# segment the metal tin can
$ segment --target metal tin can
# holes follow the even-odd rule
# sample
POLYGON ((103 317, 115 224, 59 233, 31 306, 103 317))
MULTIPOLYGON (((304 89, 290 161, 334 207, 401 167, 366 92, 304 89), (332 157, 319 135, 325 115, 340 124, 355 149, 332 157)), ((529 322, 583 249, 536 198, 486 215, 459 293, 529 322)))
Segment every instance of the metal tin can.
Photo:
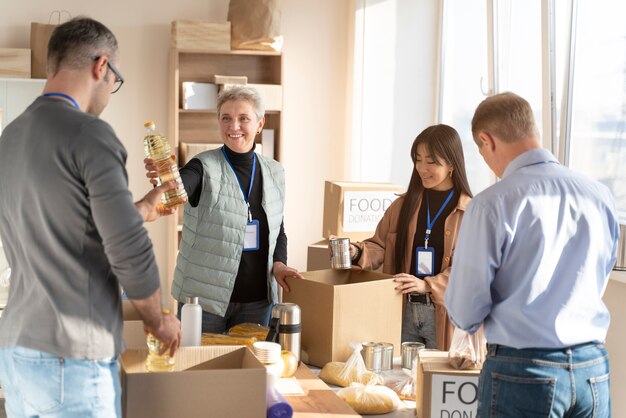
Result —
POLYGON ((417 357, 418 351, 425 348, 425 346, 423 343, 415 342, 403 342, 402 345, 401 350, 402 368, 411 369, 414 361, 417 357))
POLYGON ((350 269, 351 265, 350 246, 350 238, 336 238, 331 240, 330 239, 331 261, 331 267, 334 269, 350 269))
POLYGON ((394 348, 393 344, 389 343, 379 343, 382 347, 382 354, 381 371, 390 371, 393 367, 393 356, 394 348))
POLYGON ((362 344, 362 349, 361 353, 364 360, 365 366, 368 370, 372 371, 377 373, 381 371, 382 359, 382 345, 378 343, 372 342, 366 342, 362 344))

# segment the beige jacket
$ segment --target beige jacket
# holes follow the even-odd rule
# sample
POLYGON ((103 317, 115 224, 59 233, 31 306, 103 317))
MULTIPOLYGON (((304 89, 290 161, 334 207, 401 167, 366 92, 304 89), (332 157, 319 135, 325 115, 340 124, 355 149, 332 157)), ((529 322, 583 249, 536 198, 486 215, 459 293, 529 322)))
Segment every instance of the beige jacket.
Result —
MULTIPOLYGON (((409 223, 405 226, 409 231, 404 251, 405 257, 401 272, 395 271, 395 260, 397 228, 398 219, 404 198, 404 194, 394 201, 387 210, 377 226, 374 236, 362 242, 356 244, 362 251, 357 267, 368 270, 377 270, 382 264, 383 272, 387 274, 395 274, 403 272, 409 272, 412 255, 412 250, 421 201, 420 196, 416 210, 409 223)), ((445 228, 444 251, 440 273, 425 280, 435 306, 435 313, 437 344, 437 348, 441 350, 448 350, 450 345, 454 327, 449 320, 444 304, 444 295, 451 270, 451 264, 457 237, 464 211, 471 198, 467 195, 461 194, 457 206, 445 220, 445 228)))

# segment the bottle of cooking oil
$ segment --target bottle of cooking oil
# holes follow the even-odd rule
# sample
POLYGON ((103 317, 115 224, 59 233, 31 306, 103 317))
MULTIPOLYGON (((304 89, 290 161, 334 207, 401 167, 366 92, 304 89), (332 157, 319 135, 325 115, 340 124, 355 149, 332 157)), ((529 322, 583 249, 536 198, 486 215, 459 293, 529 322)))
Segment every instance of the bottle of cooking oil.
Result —
MULTIPOLYGON (((149 372, 169 372, 174 370, 175 363, 175 359, 169 355, 169 351, 167 351, 161 355, 160 353, 163 343, 156 338, 152 333, 148 333, 147 337, 148 355, 145 362, 145 369, 149 372)), ((163 314, 169 314, 169 309, 163 309, 163 314)))
POLYGON ((156 131, 156 127, 154 122, 150 121, 145 123, 146 133, 144 139, 144 149, 146 157, 151 158, 157 167, 158 181, 161 184, 171 181, 177 181, 177 188, 169 190, 162 195, 162 200, 163 206, 167 209, 181 205, 187 202, 187 194, 184 188, 179 172, 177 163, 171 158, 172 152, 166 137, 156 131))

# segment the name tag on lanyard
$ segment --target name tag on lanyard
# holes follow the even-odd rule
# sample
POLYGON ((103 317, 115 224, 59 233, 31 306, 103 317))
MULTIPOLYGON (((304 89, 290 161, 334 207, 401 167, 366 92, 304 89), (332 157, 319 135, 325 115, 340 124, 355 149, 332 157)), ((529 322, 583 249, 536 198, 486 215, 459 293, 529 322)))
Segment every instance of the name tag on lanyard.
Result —
POLYGON ((428 194, 426 194, 427 212, 427 218, 425 238, 425 243, 424 247, 417 247, 415 250, 415 272, 417 277, 425 277, 434 275, 434 266, 435 254, 434 247, 428 247, 428 243, 432 229, 436 220, 437 220, 452 197, 454 193, 453 189, 449 194, 431 222, 430 209, 428 194))
POLYGON ((421 277, 432 276, 434 273, 434 259, 435 261, 434 247, 417 247, 415 250, 415 264, 416 262, 415 271, 417 277, 421 277))
POLYGON ((244 246, 243 251, 254 251, 259 250, 260 236, 259 230, 260 230, 259 224, 259 220, 253 219, 248 221, 246 226, 244 238, 244 246))
POLYGON ((243 251, 257 251, 260 247, 260 224, 258 219, 252 219, 252 217, 249 200, 252 190, 256 168, 256 155, 253 155, 253 163, 249 188, 247 195, 236 174, 235 170, 226 153, 223 146, 221 150, 226 160, 230 166, 238 182, 243 195, 244 200, 247 206, 248 213, 248 217, 244 235, 243 251))

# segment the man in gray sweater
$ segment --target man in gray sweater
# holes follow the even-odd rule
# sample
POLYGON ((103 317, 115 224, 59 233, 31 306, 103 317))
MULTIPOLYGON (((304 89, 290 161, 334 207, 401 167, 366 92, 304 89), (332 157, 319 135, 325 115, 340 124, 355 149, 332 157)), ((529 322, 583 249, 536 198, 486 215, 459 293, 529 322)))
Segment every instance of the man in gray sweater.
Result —
POLYGON ((162 192, 176 186, 170 184, 155 188, 138 202, 133 203, 125 168, 127 153, 110 126, 99 118, 110 97, 121 86, 123 79, 118 69, 118 46, 114 35, 99 22, 86 18, 76 18, 58 27, 50 39, 48 57, 48 79, 42 96, 36 99, 23 114, 5 128, 0 139, 0 234, 12 272, 8 302, 0 322, 0 380, 6 399, 8 417, 40 416, 87 417, 121 417, 121 393, 117 357, 123 351, 120 283, 142 317, 146 329, 163 342, 173 355, 179 344, 180 324, 174 316, 162 312, 159 275, 151 243, 143 224, 165 214, 159 203, 162 192))

